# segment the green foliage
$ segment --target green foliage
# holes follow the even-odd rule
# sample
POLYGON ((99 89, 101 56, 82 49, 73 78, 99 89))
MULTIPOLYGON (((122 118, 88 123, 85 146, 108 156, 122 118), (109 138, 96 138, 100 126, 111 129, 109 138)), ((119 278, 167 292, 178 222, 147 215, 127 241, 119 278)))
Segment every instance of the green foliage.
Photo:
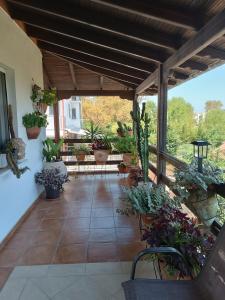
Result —
POLYGON ((156 145, 157 143, 157 107, 155 103, 156 102, 151 101, 147 101, 145 105, 145 110, 148 115, 150 120, 149 125, 150 130, 151 128, 151 134, 149 138, 149 143, 152 145, 156 145))
POLYGON ((223 170, 212 164, 206 161, 204 162, 203 167, 203 173, 198 172, 197 160, 196 159, 191 162, 191 164, 181 170, 176 169, 174 173, 175 177, 175 182, 172 186, 173 190, 178 191, 182 200, 187 200, 190 195, 190 192, 193 192, 197 194, 199 200, 203 200, 206 199, 211 187, 211 192, 213 192, 213 184, 219 184, 224 182, 223 175, 223 170))
POLYGON ((120 153, 134 153, 136 146, 136 142, 134 137, 130 136, 127 136, 123 137, 119 137, 115 138, 115 140, 113 144, 114 148, 120 153))
POLYGON ((43 155, 47 162, 51 162, 56 161, 59 156, 61 147, 62 147, 64 140, 62 139, 60 139, 58 143, 55 143, 52 139, 48 138, 44 141, 43 142, 43 152, 42 150, 43 155))
POLYGON ((118 128, 117 129, 117 133, 122 137, 124 137, 128 135, 130 130, 131 132, 132 130, 132 128, 124 123, 120 122, 122 121, 117 121, 118 128))
POLYGON ((38 112, 34 112, 32 113, 28 113, 24 115, 22 119, 24 127, 28 128, 37 127, 41 128, 42 127, 47 127, 48 122, 47 121, 47 116, 38 112))
POLYGON ((53 104, 57 102, 57 94, 56 89, 44 90, 41 89, 38 85, 34 84, 32 88, 32 94, 30 98, 31 98, 32 102, 37 103, 43 103, 49 105, 47 106, 52 106, 53 104))
POLYGON ((205 111, 208 112, 208 111, 216 109, 217 110, 221 110, 223 106, 223 103, 221 101, 217 100, 210 100, 212 101, 207 101, 205 104, 205 111))
POLYGON ((163 205, 167 203, 171 203, 171 205, 175 204, 174 200, 170 197, 169 193, 166 191, 164 186, 162 185, 154 186, 154 187, 148 184, 144 184, 136 187, 126 188, 126 192, 127 196, 126 200, 127 207, 124 209, 117 209, 117 212, 121 214, 129 215, 138 214, 152 214, 154 215, 158 210, 162 208, 163 205))
POLYGON ((88 127, 87 125, 85 129, 86 137, 87 139, 91 139, 92 142, 100 137, 102 133, 102 130, 99 125, 95 125, 93 121, 90 121, 90 123, 88 127))
POLYGON ((90 148, 85 145, 79 145, 81 146, 74 147, 72 150, 72 151, 74 155, 85 154, 87 155, 90 154, 90 148))

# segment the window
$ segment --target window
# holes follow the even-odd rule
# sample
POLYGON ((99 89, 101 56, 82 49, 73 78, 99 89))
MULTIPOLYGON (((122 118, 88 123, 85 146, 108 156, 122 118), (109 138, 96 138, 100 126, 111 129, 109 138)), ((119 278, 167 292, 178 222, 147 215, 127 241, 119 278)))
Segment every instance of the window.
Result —
POLYGON ((7 101, 6 82, 5 75, 4 73, 0 71, 0 149, 4 146, 9 139, 9 135, 8 120, 7 115, 8 117, 8 106, 7 101))
POLYGON ((72 108, 71 112, 72 114, 72 119, 76 119, 76 108, 72 108))

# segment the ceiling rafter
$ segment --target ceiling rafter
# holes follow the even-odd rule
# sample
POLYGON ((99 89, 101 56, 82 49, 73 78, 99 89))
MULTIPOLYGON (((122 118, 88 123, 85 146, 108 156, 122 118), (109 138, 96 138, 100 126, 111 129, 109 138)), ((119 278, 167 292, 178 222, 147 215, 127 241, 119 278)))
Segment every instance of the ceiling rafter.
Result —
POLYGON ((178 9, 164 5, 160 3, 153 2, 155 3, 141 2, 137 0, 90 0, 91 1, 112 8, 129 13, 152 19, 169 24, 188 29, 194 29, 196 30, 203 26, 203 19, 198 10, 198 14, 196 16, 193 16, 193 12, 189 12, 188 9, 182 9, 178 9))
POLYGON ((85 63, 85 62, 95 66, 103 67, 101 68, 110 70, 139 79, 144 79, 147 77, 148 73, 139 71, 140 70, 135 70, 124 66, 109 62, 103 60, 98 58, 92 57, 82 53, 76 52, 70 49, 68 49, 42 41, 39 41, 38 44, 39 48, 62 56, 67 57, 71 59, 75 59, 85 63))
POLYGON ((58 18, 57 20, 53 17, 44 15, 37 11, 32 12, 30 15, 27 10, 22 7, 18 6, 14 10, 9 4, 9 10, 13 18, 23 21, 25 24, 29 24, 37 27, 61 34, 63 36, 67 36, 72 38, 76 41, 77 40, 84 41, 88 43, 103 47, 107 50, 109 49, 130 55, 134 57, 138 57, 147 60, 157 62, 162 62, 166 60, 171 54, 168 50, 160 48, 155 48, 152 46, 145 46, 128 40, 124 41, 124 39, 106 32, 101 31, 99 32, 94 29, 65 20, 58 18))
POLYGON ((71 76, 71 77, 75 91, 76 90, 78 89, 78 84, 76 78, 74 67, 74 66, 73 64, 69 62, 70 63, 68 63, 71 76))

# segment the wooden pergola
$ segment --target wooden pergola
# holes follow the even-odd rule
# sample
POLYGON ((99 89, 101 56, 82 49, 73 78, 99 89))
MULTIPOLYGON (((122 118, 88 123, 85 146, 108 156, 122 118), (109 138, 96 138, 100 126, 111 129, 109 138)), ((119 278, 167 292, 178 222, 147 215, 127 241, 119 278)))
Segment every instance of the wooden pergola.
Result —
MULTIPOLYGON (((225 0, 160 0, 156 1, 146 0, 67 0, 63 1, 43 0, 5 0, 5 7, 13 19, 23 23, 23 27, 26 32, 37 44, 43 53, 43 60, 45 79, 45 85, 56 87, 61 98, 79 95, 95 96, 102 95, 118 96, 132 100, 134 110, 138 102, 138 96, 158 94, 158 133, 157 148, 151 147, 152 152, 157 155, 157 169, 152 166, 157 175, 158 181, 167 181, 166 172, 166 160, 177 166, 181 163, 166 153, 167 115, 167 99, 168 89, 224 63, 225 57, 225 0)), ((57 106, 55 112, 57 116, 57 106)))

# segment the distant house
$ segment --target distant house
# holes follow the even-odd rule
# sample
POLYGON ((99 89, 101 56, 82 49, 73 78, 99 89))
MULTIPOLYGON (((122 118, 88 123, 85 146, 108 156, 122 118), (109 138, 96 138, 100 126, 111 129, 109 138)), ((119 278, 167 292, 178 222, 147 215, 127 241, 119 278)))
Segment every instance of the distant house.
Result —
MULTIPOLYGON (((74 96, 69 99, 65 99, 60 101, 59 104, 59 115, 60 131, 60 135, 64 137, 76 137, 80 135, 83 135, 84 133, 82 129, 82 117, 81 98, 76 96, 74 96)), ((54 122, 53 107, 49 107, 47 111, 48 119, 48 123, 49 123, 46 131, 46 135, 49 137, 53 137, 54 135, 54 122)))

